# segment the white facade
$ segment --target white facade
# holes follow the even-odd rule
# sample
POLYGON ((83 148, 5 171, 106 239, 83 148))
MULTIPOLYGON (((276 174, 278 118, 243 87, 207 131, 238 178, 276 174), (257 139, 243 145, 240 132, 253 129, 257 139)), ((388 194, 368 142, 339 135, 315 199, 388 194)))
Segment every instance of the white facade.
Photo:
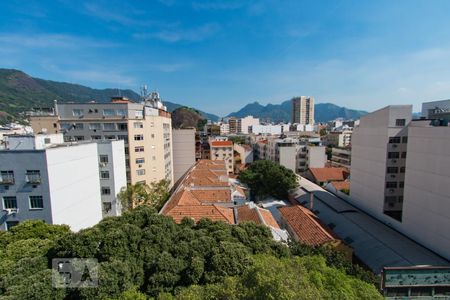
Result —
POLYGON ((126 185, 123 141, 115 141, 102 144, 93 143, 73 144, 63 144, 40 150, 5 150, 0 152, 0 229, 4 230, 20 222, 30 219, 38 219, 50 224, 67 224, 74 231, 93 226, 103 218, 102 207, 103 202, 111 202, 114 210, 105 215, 115 215, 120 214, 120 208, 116 204, 116 193, 121 187, 126 185), (99 164, 100 154, 106 155, 112 153, 110 160, 113 172, 109 173, 107 183, 110 190, 110 194, 102 196, 102 176, 106 177, 99 164))
POLYGON ((354 131, 352 144, 351 179, 350 194, 352 202, 357 206, 444 257, 450 260, 450 156, 448 150, 450 146, 450 127, 432 126, 430 121, 412 121, 412 106, 408 105, 386 107, 361 118, 360 125, 354 131))
POLYGON ((443 100, 439 101, 435 101, 422 103, 422 113, 421 111, 422 117, 429 118, 430 113, 429 110, 439 109, 447 111, 450 110, 450 100, 443 100))
POLYGON ((247 145, 234 144, 234 151, 236 151, 240 156, 243 164, 248 164, 252 163, 254 158, 253 155, 253 151, 251 147, 247 145))
POLYGON ((52 145, 60 144, 64 142, 63 134, 38 134, 36 135, 30 134, 28 135, 12 135, 6 136, 6 149, 13 150, 37 150, 46 148, 52 145))
POLYGON ((255 125, 253 126, 252 127, 252 133, 255 134, 263 134, 280 135, 283 131, 283 126, 281 125, 255 125))
POLYGON ((220 126, 220 135, 228 135, 230 132, 230 127, 228 123, 221 123, 220 126))
POLYGON ((195 163, 195 129, 172 129, 173 143, 173 153, 174 183, 178 181, 195 163))
POLYGON ((239 133, 248 134, 253 131, 252 130, 253 126, 256 126, 260 124, 259 119, 260 118, 255 118, 252 116, 248 116, 244 118, 241 118, 240 121, 240 128, 239 133))

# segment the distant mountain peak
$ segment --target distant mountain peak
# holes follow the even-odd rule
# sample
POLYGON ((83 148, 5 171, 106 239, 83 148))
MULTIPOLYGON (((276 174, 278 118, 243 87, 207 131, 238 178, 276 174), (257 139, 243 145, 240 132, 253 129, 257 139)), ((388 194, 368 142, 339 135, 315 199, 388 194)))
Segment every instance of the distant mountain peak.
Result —
MULTIPOLYGON (((246 105, 238 111, 229 114, 227 117, 232 116, 242 118, 249 115, 259 118, 266 121, 279 122, 290 122, 292 110, 290 99, 279 104, 272 104, 262 105, 257 102, 254 102, 246 105)), ((367 114, 367 112, 345 108, 346 107, 341 107, 332 103, 319 103, 315 105, 315 122, 325 122, 333 120, 337 118, 352 119, 359 119, 362 115, 367 114)))

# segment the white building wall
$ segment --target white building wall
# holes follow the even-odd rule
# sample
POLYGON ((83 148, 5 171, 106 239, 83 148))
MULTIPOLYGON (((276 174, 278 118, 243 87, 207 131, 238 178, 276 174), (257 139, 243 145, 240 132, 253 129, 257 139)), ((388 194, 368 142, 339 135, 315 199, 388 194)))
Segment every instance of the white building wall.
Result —
POLYGON ((409 126, 408 131, 408 140, 403 209, 403 217, 401 228, 407 235, 439 254, 450 260, 450 151, 450 127, 421 127, 409 126))
POLYGON ((296 145, 292 145, 294 146, 287 146, 279 147, 279 164, 287 168, 292 170, 295 174, 296 170, 296 156, 297 154, 296 145))
POLYGON ((324 146, 308 146, 307 149, 308 167, 311 168, 324 168, 327 161, 326 153, 325 150, 326 150, 324 146))
POLYGON ((248 116, 246 117, 241 119, 241 133, 246 134, 250 133, 249 132, 249 127, 253 128, 253 126, 256 126, 260 124, 259 122, 259 118, 255 118, 252 116, 248 116))
POLYGON ((282 125, 255 125, 253 126, 252 127, 252 133, 257 134, 267 134, 278 135, 282 133, 283 131, 282 125))
POLYGON ((190 168, 195 164, 195 129, 172 129, 173 141, 173 160, 174 178, 174 182, 177 182, 187 171, 190 168))
POLYGON ((102 213, 99 176, 98 153, 96 143, 85 144, 69 147, 59 147, 46 150, 46 155, 48 170, 49 189, 50 193, 52 219, 54 224, 67 224, 74 231, 90 227, 98 223, 102 218, 102 213))

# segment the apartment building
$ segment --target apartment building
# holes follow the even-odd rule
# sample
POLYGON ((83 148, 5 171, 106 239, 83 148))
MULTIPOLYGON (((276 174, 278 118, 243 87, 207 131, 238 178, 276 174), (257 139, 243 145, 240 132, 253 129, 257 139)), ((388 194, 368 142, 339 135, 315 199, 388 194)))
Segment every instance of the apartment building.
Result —
POLYGON ((210 148, 210 159, 214 161, 215 160, 224 160, 226 165, 226 169, 228 170, 228 173, 234 173, 234 150, 233 143, 232 141, 224 140, 212 140, 209 142, 210 148))
POLYGON ((253 126, 256 126, 260 124, 259 118, 255 118, 252 116, 246 116, 248 117, 241 118, 239 123, 240 127, 238 129, 238 133, 247 134, 254 132, 252 130, 253 126))
POLYGON ((235 134, 239 133, 239 129, 241 125, 240 123, 240 119, 235 117, 231 117, 228 119, 229 129, 229 133, 231 134, 235 134))
MULTIPOLYGON (((141 183, 150 183, 164 179, 170 181, 173 185, 173 162, 171 117, 166 108, 162 103, 158 93, 152 93, 145 97, 143 103, 134 103, 123 97, 113 97, 110 103, 73 103, 55 104, 54 115, 66 141, 74 141, 123 140, 125 144, 125 155, 127 171, 127 181, 132 184, 141 183)), ((30 119, 33 129, 37 132, 42 131, 41 117, 31 115, 30 119)))
POLYGON ((196 160, 196 147, 195 134, 196 130, 194 128, 190 129, 173 129, 172 133, 173 135, 173 162, 174 182, 176 182, 195 164, 196 160))
POLYGON ((331 159, 331 165, 334 167, 343 167, 348 169, 349 171, 351 168, 351 147, 341 148, 334 147, 332 148, 331 159))
POLYGON ((220 126, 220 135, 228 135, 230 132, 230 128, 229 124, 225 123, 221 123, 220 126))
POLYGON ((263 145, 264 157, 261 154, 261 150, 258 154, 258 159, 267 159, 276 162, 297 173, 302 174, 306 172, 310 168, 323 168, 326 163, 325 147, 323 146, 313 144, 307 141, 294 138, 276 138, 272 139, 268 139, 265 149, 263 145))
POLYGON ((342 148, 347 147, 351 145, 351 139, 353 131, 349 128, 345 129, 343 129, 329 132, 326 137, 326 138, 328 145, 342 148))
POLYGON ((42 220, 50 224, 67 224, 75 231, 96 225, 103 217, 121 215, 121 206, 116 196, 122 187, 126 186, 124 147, 123 141, 108 141, 73 143, 58 143, 56 138, 42 136, 22 135, 8 136, 8 143, 12 148, 0 151, 0 230, 7 230, 25 220, 34 219, 42 220), (42 145, 39 140, 45 141, 42 145))
POLYGON ((450 192, 450 155, 448 151, 450 144, 450 129, 447 122, 440 120, 412 120, 412 105, 393 105, 381 109, 361 118, 360 126, 354 129, 352 145, 352 160, 351 164, 352 172, 350 188, 351 201, 357 206, 444 257, 450 259, 450 204, 449 198, 450 192))
POLYGON ((314 98, 307 96, 301 96, 299 97, 295 97, 291 100, 292 106, 292 123, 303 124, 314 125, 314 98))
POLYGON ((285 125, 280 125, 264 124, 266 125, 261 124, 259 125, 253 125, 252 128, 252 133, 258 135, 260 134, 265 135, 279 135, 283 133, 285 131, 289 131, 289 126, 285 125))

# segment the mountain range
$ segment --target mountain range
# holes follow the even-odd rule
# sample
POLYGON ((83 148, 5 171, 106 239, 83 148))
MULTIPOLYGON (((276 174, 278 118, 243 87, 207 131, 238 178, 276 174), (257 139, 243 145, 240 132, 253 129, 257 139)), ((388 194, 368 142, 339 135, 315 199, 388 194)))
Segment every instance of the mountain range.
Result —
MULTIPOLYGON (((264 106, 257 102, 248 104, 238 111, 229 114, 227 117, 232 117, 230 116, 241 118, 250 115, 257 117, 264 121, 271 120, 275 122, 288 122, 291 120, 292 110, 291 100, 287 100, 279 104, 268 104, 264 106)), ((355 110, 342 107, 329 103, 320 103, 315 105, 315 122, 326 122, 337 118, 352 119, 357 119, 368 113, 365 111, 355 110)))
MULTIPOLYGON (((59 82, 41 79, 32 77, 22 71, 13 69, 0 69, 0 122, 4 122, 12 120, 19 117, 21 113, 32 108, 47 107, 52 107, 54 99, 60 102, 86 102, 94 100, 97 102, 109 102, 112 96, 124 96, 133 101, 140 101, 141 96, 132 90, 127 89, 123 90, 115 89, 94 89, 82 85, 63 82, 59 82)), ((180 107, 186 106, 163 100, 164 103, 171 112, 180 107)), ((201 114, 204 118, 216 121, 220 118, 215 115, 200 111, 201 114)))
MULTIPOLYGON (((81 103, 94 100, 97 102, 109 102, 111 97, 120 95, 127 97, 133 101, 139 101, 141 98, 139 94, 132 90, 128 89, 95 89, 77 84, 47 80, 33 77, 19 70, 11 69, 0 69, 0 124, 21 118, 22 113, 33 108, 47 108, 53 106, 53 101, 63 102, 77 102, 81 103)), ((248 104, 238 111, 230 114, 227 116, 243 117, 251 115, 265 121, 282 122, 290 122, 292 108, 289 99, 279 104, 272 104, 262 105, 257 102, 248 104)), ((368 112, 362 111, 354 110, 328 103, 315 104, 315 120, 319 122, 324 122, 338 118, 351 119, 356 119, 368 112)), ((185 105, 163 100, 164 103, 170 112, 185 105)), ((215 121, 220 120, 219 116, 198 110, 203 118, 215 121)))

